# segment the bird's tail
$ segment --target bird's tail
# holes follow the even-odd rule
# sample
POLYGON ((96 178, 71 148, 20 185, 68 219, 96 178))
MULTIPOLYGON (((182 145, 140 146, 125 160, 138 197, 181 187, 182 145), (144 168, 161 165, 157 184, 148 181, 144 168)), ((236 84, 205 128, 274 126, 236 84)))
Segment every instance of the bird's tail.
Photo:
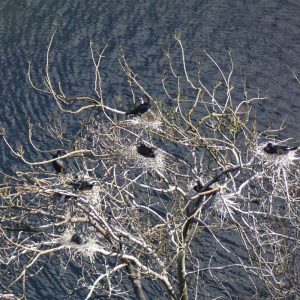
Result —
POLYGON ((291 151, 298 150, 300 150, 300 146, 296 146, 288 149, 291 151))

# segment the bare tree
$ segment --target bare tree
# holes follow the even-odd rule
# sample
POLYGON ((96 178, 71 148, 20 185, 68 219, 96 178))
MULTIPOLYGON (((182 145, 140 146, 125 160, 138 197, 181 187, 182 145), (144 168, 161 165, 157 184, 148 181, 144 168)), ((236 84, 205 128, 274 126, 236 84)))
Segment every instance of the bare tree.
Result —
POLYGON ((300 294, 299 281, 299 160, 296 148, 285 146, 290 140, 278 141, 278 130, 269 129, 259 132, 253 106, 258 101, 267 99, 259 94, 251 98, 245 86, 243 95, 235 95, 232 79, 234 65, 230 52, 228 58, 229 71, 224 71, 209 53, 204 50, 204 56, 215 68, 219 80, 205 85, 200 65, 196 74, 190 74, 183 44, 179 33, 173 35, 181 56, 173 58, 171 50, 164 51, 170 67, 162 79, 162 90, 169 105, 148 93, 139 77, 126 59, 123 49, 119 47, 119 63, 127 79, 135 107, 125 112, 119 108, 117 103, 103 96, 101 65, 107 45, 99 53, 90 42, 91 57, 95 68, 94 97, 86 96, 69 97, 50 71, 50 57, 56 32, 52 36, 48 47, 42 85, 38 85, 32 80, 31 63, 28 70, 29 82, 34 89, 54 100, 63 113, 80 115, 90 111, 89 117, 83 118, 80 131, 70 139, 65 138, 61 124, 55 121, 40 128, 29 122, 29 142, 35 151, 49 158, 42 161, 30 161, 23 148, 16 149, 10 142, 9 132, 2 128, 1 135, 8 148, 20 161, 23 166, 12 174, 1 173, 1 247, 1 289, 6 292, 12 292, 26 299, 27 284, 53 260, 59 261, 62 269, 67 270, 73 264, 82 271, 69 294, 80 293, 86 298, 191 299, 210 298, 210 289, 217 289, 221 297, 233 298, 237 296, 281 298, 300 294), (35 142, 35 130, 41 130, 64 147, 47 149, 35 142), (229 283, 241 281, 248 289, 235 291, 229 283), (201 247, 204 240, 209 240, 211 249, 201 247), (49 170, 48 164, 53 165, 57 173, 49 170), (271 149, 265 148, 269 141, 271 149))

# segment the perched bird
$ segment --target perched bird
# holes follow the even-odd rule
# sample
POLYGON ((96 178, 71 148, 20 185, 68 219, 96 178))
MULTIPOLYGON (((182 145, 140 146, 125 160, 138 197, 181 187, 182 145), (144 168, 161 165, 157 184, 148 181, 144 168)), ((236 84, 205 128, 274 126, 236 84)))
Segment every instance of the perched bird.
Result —
MULTIPOLYGON (((61 159, 57 159, 57 160, 52 162, 52 164, 53 166, 56 171, 56 173, 60 173, 64 171, 65 170, 65 166, 63 161, 61 159)), ((56 154, 52 156, 54 157, 52 158, 57 158, 61 155, 61 151, 58 150, 56 154)))
POLYGON ((74 233, 72 236, 70 241, 73 243, 78 244, 76 245, 81 245, 85 243, 86 243, 86 239, 82 236, 84 235, 80 233, 74 233))
MULTIPOLYGON (((200 180, 195 181, 197 184, 193 186, 193 189, 187 194, 188 200, 194 200, 190 202, 186 208, 186 215, 189 216, 193 215, 204 201, 210 197, 215 196, 217 192, 218 191, 212 191, 213 189, 212 187, 204 185, 201 184, 200 180)), ((204 205, 202 210, 203 212, 213 205, 213 201, 210 201, 204 205)))
POLYGON ((136 104, 134 108, 126 112, 126 115, 138 115, 140 116, 146 112, 150 109, 151 105, 149 98, 146 99, 148 100, 139 104, 136 104))
POLYGON ((189 189, 186 196, 187 198, 187 200, 189 200, 193 197, 194 197, 202 191, 203 186, 200 181, 201 180, 196 180, 198 181, 194 181, 192 186, 190 187, 189 188, 189 189))
POLYGON ((263 149, 266 153, 271 154, 275 154, 280 155, 289 153, 289 151, 297 150, 298 146, 294 147, 291 148, 287 146, 276 145, 269 142, 263 149))
POLYGON ((79 181, 72 183, 73 187, 74 187, 75 191, 78 190, 91 190, 94 186, 93 184, 88 182, 89 181, 85 181, 81 180, 82 181, 79 181))
POLYGON ((141 143, 137 146, 137 152, 141 155, 148 158, 155 158, 155 152, 154 154, 155 148, 146 146, 145 144, 141 143))
POLYGON ((203 187, 203 186, 199 180, 197 180, 197 184, 193 187, 193 190, 197 192, 198 193, 200 193, 203 187))

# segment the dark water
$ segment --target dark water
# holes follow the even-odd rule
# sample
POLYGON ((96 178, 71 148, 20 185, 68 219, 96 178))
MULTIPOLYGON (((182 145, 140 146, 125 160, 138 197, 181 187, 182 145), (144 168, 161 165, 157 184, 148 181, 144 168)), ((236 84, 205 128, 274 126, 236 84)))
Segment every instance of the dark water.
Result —
MULTIPOLYGON (((298 0, 274 0, 270 1, 256 0, 214 0, 136 1, 130 0, 122 1, 70 0, 66 1, 48 0, 0 0, 0 93, 1 109, 0 122, 8 128, 10 140, 15 144, 26 141, 26 121, 29 116, 36 122, 46 123, 58 110, 50 99, 32 90, 26 77, 28 59, 32 61, 35 78, 42 77, 46 48, 55 23, 62 17, 63 23, 58 32, 54 46, 51 71, 56 78, 62 82, 66 94, 73 95, 93 95, 93 69, 89 49, 90 37, 99 48, 110 38, 110 45, 104 65, 103 78, 104 95, 108 102, 117 96, 121 96, 122 102, 119 108, 126 107, 130 99, 130 92, 125 85, 117 60, 117 46, 120 42, 124 47, 127 59, 141 78, 146 89, 153 97, 164 98, 160 80, 166 65, 161 48, 167 47, 175 30, 181 31, 187 54, 187 61, 192 62, 193 58, 203 58, 202 48, 206 48, 219 64, 226 68, 228 60, 227 51, 231 49, 235 67, 235 82, 241 82, 243 78, 247 78, 249 90, 253 93, 259 88, 262 94, 269 94, 269 99, 262 104, 256 105, 262 128, 271 124, 278 126, 285 119, 287 128, 282 135, 283 138, 292 137, 299 141, 300 86, 291 75, 294 70, 300 77, 300 41, 299 28, 300 4, 298 0)), ((64 290, 59 283, 59 279, 52 276, 56 268, 39 277, 31 289, 30 299, 58 299, 58 294, 64 294, 64 290), (51 293, 55 286, 56 294, 51 293)), ((17 163, 0 141, 0 165, 7 170, 13 163, 17 163)), ((204 70, 206 83, 213 82, 215 70, 207 66, 204 70)), ((45 149, 56 146, 44 137, 37 137, 40 146, 45 149)), ((238 294, 239 290, 245 290, 235 277, 232 281, 231 289, 238 294)), ((25 148, 29 159, 37 159, 28 144, 25 148)), ((76 119, 63 117, 66 126, 74 126, 76 119)), ((207 299, 220 295, 212 287, 207 294, 207 299)), ((213 247, 207 239, 201 247, 207 250, 213 247)), ((226 258, 219 253, 220 261, 226 258)))

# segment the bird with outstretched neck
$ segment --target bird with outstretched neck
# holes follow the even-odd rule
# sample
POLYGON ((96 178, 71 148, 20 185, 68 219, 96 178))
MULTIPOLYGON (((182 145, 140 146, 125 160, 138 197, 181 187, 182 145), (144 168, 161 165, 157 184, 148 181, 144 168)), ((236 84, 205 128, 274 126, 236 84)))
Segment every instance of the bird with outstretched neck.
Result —
MULTIPOLYGON (((65 166, 63 160, 59 159, 58 159, 54 161, 53 160, 52 164, 57 174, 60 173, 64 172, 65 170, 65 166)), ((61 157, 61 152, 59 149, 56 154, 53 155, 53 157, 54 159, 59 157, 60 155, 61 157)))
POLYGON ((270 142, 263 148, 264 152, 265 152, 269 154, 273 154, 280 155, 287 154, 291 151, 293 151, 298 149, 298 146, 294 147, 283 146, 281 145, 276 145, 270 142))
POLYGON ((140 116, 145 113, 150 109, 151 105, 149 98, 146 98, 148 99, 144 102, 137 104, 137 102, 134 108, 130 110, 125 113, 127 115, 138 115, 140 116))

